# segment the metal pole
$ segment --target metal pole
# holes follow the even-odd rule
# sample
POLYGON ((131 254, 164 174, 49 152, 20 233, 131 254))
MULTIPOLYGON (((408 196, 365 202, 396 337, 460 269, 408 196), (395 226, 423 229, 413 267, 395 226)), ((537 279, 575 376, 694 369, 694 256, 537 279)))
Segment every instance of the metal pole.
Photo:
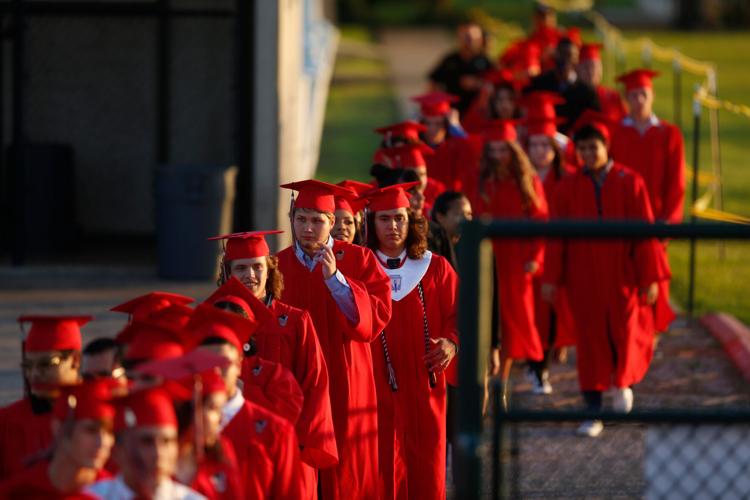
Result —
MULTIPOLYGON (((699 154, 700 136, 700 126, 701 104, 698 98, 694 96, 693 103, 694 129, 693 130, 693 165, 692 170, 693 174, 692 183, 691 210, 691 223, 695 225, 697 217, 694 211, 696 201, 698 197, 699 154)), ((694 237, 690 239, 689 264, 688 303, 688 313, 691 318, 694 312, 695 278, 696 240, 694 237)))
POLYGON ((12 64, 13 68, 12 83, 12 125, 13 163, 11 167, 13 171, 13 186, 10 190, 11 196, 11 261, 14 266, 23 265, 26 257, 26 237, 28 229, 26 223, 25 194, 24 190, 26 173, 25 162, 25 149, 26 145, 24 115, 24 45, 25 19, 25 0, 13 0, 12 7, 12 35, 13 43, 12 64))
POLYGON ((480 385, 479 364, 479 309, 480 244, 484 236, 483 225, 477 221, 464 222, 458 249, 460 284, 458 318, 461 335, 461 357, 464 361, 459 363, 459 379, 458 404, 453 407, 457 414, 458 431, 455 442, 455 452, 454 463, 456 490, 456 498, 467 499, 480 499, 481 475, 482 466, 479 453, 482 425, 481 414, 482 392, 480 385))
POLYGON ((171 44, 171 22, 169 14, 169 0, 158 0, 158 12, 156 50, 156 86, 157 111, 156 148, 157 165, 164 165, 170 161, 170 87, 171 80, 170 76, 171 44))
POLYGON ((239 171, 236 181, 237 191, 234 222, 235 230, 245 230, 254 226, 253 215, 253 188, 254 170, 252 153, 255 121, 254 103, 256 91, 255 81, 253 77, 255 61, 255 2, 248 2, 244 0, 236 0, 236 31, 235 44, 236 72, 235 115, 236 139, 235 149, 236 161, 239 171))
POLYGON ((681 111, 682 91, 682 69, 680 60, 676 57, 673 62, 673 82, 674 86, 673 93, 673 119, 676 126, 682 129, 682 115, 681 111))
POLYGON ((492 455, 492 485, 491 496, 493 500, 498 500, 503 497, 501 489, 503 484, 503 469, 502 465, 503 441, 503 425, 502 414, 504 410, 501 403, 502 393, 502 385, 498 377, 493 377, 491 381, 492 407, 494 425, 493 432, 492 455))
MULTIPOLYGON (((714 177, 717 181, 715 188, 715 201, 717 210, 723 211, 723 191, 722 168, 720 142, 719 109, 711 108, 709 112, 710 138, 711 142, 712 164, 714 177)), ((718 99, 717 76, 715 70, 707 74, 708 84, 708 89, 710 94, 718 99)), ((725 258, 725 245, 723 241, 718 241, 719 257, 723 261, 725 258)))

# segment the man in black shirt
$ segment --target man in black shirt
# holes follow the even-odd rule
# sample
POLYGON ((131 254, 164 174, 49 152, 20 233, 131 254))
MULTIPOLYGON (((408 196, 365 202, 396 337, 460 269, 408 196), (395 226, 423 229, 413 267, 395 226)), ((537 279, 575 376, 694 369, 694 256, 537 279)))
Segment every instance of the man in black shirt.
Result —
POLYGON ((565 99, 565 103, 556 106, 557 116, 567 120, 558 127, 561 132, 566 133, 568 129, 586 109, 601 110, 595 89, 585 84, 577 77, 576 68, 579 58, 578 48, 569 38, 563 38, 558 43, 555 55, 555 68, 532 79, 529 85, 524 92, 528 93, 541 90, 555 92, 565 99))
POLYGON ((485 53, 486 46, 484 34, 480 26, 474 23, 467 23, 460 26, 457 31, 459 49, 445 56, 435 68, 429 73, 429 79, 435 90, 441 90, 457 96, 461 99, 455 106, 461 115, 468 108, 482 86, 483 82, 480 75, 494 66, 485 53))

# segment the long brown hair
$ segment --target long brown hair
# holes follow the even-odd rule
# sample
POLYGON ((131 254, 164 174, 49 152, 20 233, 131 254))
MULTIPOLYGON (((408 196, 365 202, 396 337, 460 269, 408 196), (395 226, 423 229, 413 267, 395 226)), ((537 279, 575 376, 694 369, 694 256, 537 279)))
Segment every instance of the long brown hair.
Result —
MULTIPOLYGON (((511 156, 511 161, 506 172, 511 175, 518 187, 521 195, 524 209, 539 205, 539 198, 534 188, 534 181, 535 171, 528 157, 519 144, 515 141, 504 141, 510 150, 511 156)), ((493 181, 500 180, 503 176, 500 170, 502 167, 491 162, 488 157, 489 144, 485 143, 480 162, 480 177, 479 181, 480 189, 480 195, 486 198, 485 185, 488 181, 493 181)))
MULTIPOLYGON (((407 256, 412 259, 419 259, 424 255, 428 248, 427 233, 427 221, 423 216, 415 214, 411 209, 407 209, 408 215, 408 230, 405 244, 407 256)), ((374 251, 380 247, 375 228, 375 213, 369 212, 367 216, 367 247, 374 251)))

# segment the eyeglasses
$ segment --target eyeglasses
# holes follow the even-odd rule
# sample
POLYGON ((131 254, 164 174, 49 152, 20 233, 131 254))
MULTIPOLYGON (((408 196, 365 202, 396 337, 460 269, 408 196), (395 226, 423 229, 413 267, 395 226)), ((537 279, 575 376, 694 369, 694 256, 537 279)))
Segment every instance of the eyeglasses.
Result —
POLYGON ((117 367, 111 371, 104 370, 95 372, 89 372, 82 374, 82 379, 89 381, 106 378, 118 379, 126 375, 125 368, 121 367, 117 367))
POLYGON ((64 359, 64 356, 60 355, 56 355, 48 358, 42 358, 35 360, 24 360, 20 365, 23 371, 32 372, 35 368, 41 372, 49 370, 60 365, 64 359))

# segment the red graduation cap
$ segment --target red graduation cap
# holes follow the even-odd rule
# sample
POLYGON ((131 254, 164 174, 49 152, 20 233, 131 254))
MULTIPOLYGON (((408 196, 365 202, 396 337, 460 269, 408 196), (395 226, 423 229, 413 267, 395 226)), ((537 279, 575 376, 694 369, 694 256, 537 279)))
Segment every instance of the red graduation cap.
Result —
POLYGON ((608 143, 610 142, 611 134, 611 129, 614 124, 610 118, 604 113, 590 109, 586 109, 573 124, 569 131, 570 136, 574 136, 576 132, 586 125, 591 125, 598 129, 608 143))
POLYGON ((516 126, 518 122, 517 120, 505 120, 499 119, 497 120, 486 120, 482 127, 482 135, 485 141, 506 141, 508 142, 517 140, 517 135, 516 126))
POLYGON ((525 124, 527 128, 527 134, 529 137, 535 135, 544 135, 550 137, 555 137, 557 130, 557 125, 564 122, 565 120, 561 118, 556 118, 552 119, 544 119, 526 120, 525 124))
POLYGON ((457 96, 440 91, 435 91, 425 94, 412 97, 411 100, 418 103, 420 106, 421 115, 424 117, 438 117, 447 115, 451 109, 451 104, 456 103, 460 100, 457 96))
POLYGON ((407 140, 416 142, 420 140, 419 134, 426 131, 426 127, 420 123, 412 120, 405 121, 375 129, 375 132, 379 133, 387 138, 392 137, 401 137, 407 140))
POLYGON ((167 380, 181 380, 210 371, 227 366, 229 362, 226 358, 220 355, 209 351, 201 350, 194 350, 179 357, 166 360, 158 360, 147 363, 140 366, 136 369, 138 373, 167 380))
POLYGON ((132 299, 116 306, 110 309, 111 311, 127 313, 131 316, 131 320, 140 320, 145 318, 154 312, 165 308, 173 304, 187 305, 196 301, 186 296, 174 293, 156 291, 132 299))
POLYGON ((647 69, 636 69, 619 76, 616 80, 620 82, 624 83, 626 91, 628 91, 639 88, 652 88, 653 84, 652 79, 660 74, 659 72, 647 69))
POLYGON ((115 409, 113 405, 113 399, 118 390, 124 387, 114 379, 100 378, 90 381, 86 381, 79 384, 59 387, 60 393, 56 399, 53 414, 56 419, 60 421, 71 419, 76 421, 85 420, 113 420, 115 415, 115 409))
POLYGON ((171 395, 164 387, 155 387, 133 392, 121 399, 116 401, 115 431, 118 432, 125 429, 156 426, 178 427, 171 395))
POLYGON ((214 291, 204 302, 213 306, 219 302, 230 302, 235 304, 245 311, 249 320, 254 321, 261 325, 273 317, 273 315, 267 307, 237 278, 232 276, 221 286, 214 291))
POLYGON ((565 103, 565 99, 555 92, 545 91, 534 91, 522 97, 521 106, 526 109, 526 114, 525 118, 528 120, 544 120, 557 118, 555 106, 565 103))
POLYGON ((423 143, 407 144, 387 149, 385 153, 390 160, 390 168, 416 168, 426 166, 425 155, 431 155, 435 153, 430 147, 423 143))
POLYGON ((601 60, 601 50, 603 47, 603 45, 599 43, 588 43, 581 46, 579 54, 579 61, 581 62, 589 60, 601 60))
POLYGON ((24 352, 32 352, 75 350, 80 351, 82 346, 80 327, 92 320, 92 316, 23 315, 17 319, 20 324, 31 322, 31 327, 24 341, 24 352))
MULTIPOLYGON (((176 326, 166 329, 144 321, 134 321, 122 332, 127 338, 125 356, 125 360, 160 360, 178 357, 184 354, 185 350, 183 337, 176 326)), ((185 306, 172 306, 176 308, 185 306)))
POLYGON ((534 68, 539 68, 541 65, 541 48, 538 43, 530 40, 519 40, 514 43, 504 52, 500 58, 500 64, 512 71, 528 70, 534 68))
POLYGON ((175 303, 165 305, 147 312, 144 310, 138 312, 133 318, 117 336, 115 340, 121 344, 127 344, 132 342, 136 335, 145 330, 163 330, 173 335, 177 335, 187 323, 192 313, 193 309, 186 305, 175 303))
POLYGON ((270 255, 270 250, 265 239, 265 235, 278 234, 285 232, 281 230, 267 230, 265 231, 260 231, 242 232, 223 235, 207 238, 210 240, 226 240, 224 258, 225 262, 240 259, 253 258, 270 255))
POLYGON ((334 213, 335 209, 335 203, 334 196, 339 195, 346 196, 351 192, 347 189, 342 187, 316 180, 306 180, 281 185, 282 188, 298 191, 299 193, 293 207, 314 210, 320 212, 334 213))
POLYGON ((581 32, 581 28, 577 27, 569 27, 565 33, 565 37, 569 39, 573 44, 580 48, 582 47, 583 43, 581 32))
POLYGON ((237 314, 221 310, 206 302, 197 306, 193 315, 185 330, 190 337, 190 347, 194 348, 200 345, 207 338, 216 337, 226 340, 242 352, 244 343, 252 336, 259 327, 259 323, 255 318, 247 319, 237 314))
POLYGON ((354 181, 345 180, 337 184, 338 186, 345 187, 350 190, 350 194, 345 196, 339 195, 335 196, 335 209, 347 211, 353 215, 364 209, 364 204, 358 200, 359 194, 364 190, 360 187, 356 189, 343 184, 346 183, 353 183, 350 185, 360 185, 365 186, 368 190, 372 187, 371 185, 354 181))
POLYGON ((380 188, 373 189, 363 194, 361 198, 367 201, 370 212, 376 212, 410 207, 409 195, 407 191, 420 184, 419 181, 392 185, 380 188))
POLYGON ((511 87, 515 90, 518 90, 519 85, 512 72, 507 69, 499 69, 495 68, 486 71, 481 74, 482 79, 496 87, 501 86, 507 86, 511 87))

